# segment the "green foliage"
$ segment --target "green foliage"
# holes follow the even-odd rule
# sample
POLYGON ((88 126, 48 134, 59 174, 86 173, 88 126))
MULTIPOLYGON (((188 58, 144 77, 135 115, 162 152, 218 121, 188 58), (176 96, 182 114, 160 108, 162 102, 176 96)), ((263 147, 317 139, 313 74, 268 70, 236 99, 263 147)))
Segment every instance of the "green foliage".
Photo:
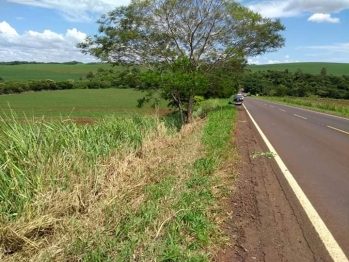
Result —
POLYGON ((267 70, 269 71, 249 72, 244 73, 241 82, 244 91, 254 95, 278 96, 280 97, 284 96, 305 97, 313 95, 320 97, 334 98, 339 99, 349 99, 349 78, 345 76, 338 76, 328 75, 323 69, 320 74, 313 75, 308 73, 304 73, 302 70, 298 70, 294 73, 287 71, 289 70, 281 71, 275 71, 267 70))
MULTIPOLYGON (((161 68, 155 71, 154 70, 150 70, 140 73, 140 84, 138 89, 145 91, 147 91, 147 95, 142 99, 138 101, 140 106, 145 102, 154 98, 154 95, 159 93, 154 91, 159 91, 162 98, 169 101, 168 106, 180 109, 179 110, 182 124, 184 124, 191 121, 192 114, 194 103, 194 96, 199 95, 203 96, 207 91, 209 87, 208 77, 200 70, 195 68, 195 67, 187 57, 182 57, 174 62, 171 66, 161 68)), ((159 100, 155 100, 155 104, 157 104, 159 100)))
POLYGON ((154 1, 132 1, 130 5, 119 7, 105 15, 98 21, 99 27, 99 34, 87 38, 85 42, 77 44, 83 53, 92 55, 98 58, 116 64, 142 65, 150 70, 138 78, 134 76, 126 81, 132 86, 151 91, 146 97, 139 101, 139 105, 149 100, 155 88, 159 88, 163 98, 169 100, 169 105, 178 108, 183 124, 191 121, 195 94, 207 97, 229 97, 239 86, 233 73, 245 65, 246 58, 277 50, 284 45, 285 39, 278 33, 286 28, 279 21, 265 18, 234 1, 210 1, 212 2, 190 0, 186 1, 156 0, 154 1))

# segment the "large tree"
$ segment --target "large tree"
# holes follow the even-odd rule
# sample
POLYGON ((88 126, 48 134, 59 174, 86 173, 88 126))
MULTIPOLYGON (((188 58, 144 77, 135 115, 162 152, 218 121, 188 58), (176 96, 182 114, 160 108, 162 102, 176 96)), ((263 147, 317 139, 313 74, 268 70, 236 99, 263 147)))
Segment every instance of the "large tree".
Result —
POLYGON ((251 57, 274 51, 283 46, 285 41, 279 32, 285 29, 279 20, 272 20, 255 13, 233 0, 132 0, 128 6, 119 7, 105 15, 99 20, 99 33, 89 37, 82 43, 78 44, 84 53, 89 54, 112 63, 123 64, 137 64, 146 67, 152 72, 165 77, 159 77, 160 82, 164 78, 164 85, 159 84, 155 85, 164 91, 164 97, 172 101, 186 116, 181 118, 186 122, 190 122, 195 95, 201 95, 210 85, 203 80, 206 75, 225 67, 236 68, 236 64, 241 65, 245 63, 247 57, 251 57))

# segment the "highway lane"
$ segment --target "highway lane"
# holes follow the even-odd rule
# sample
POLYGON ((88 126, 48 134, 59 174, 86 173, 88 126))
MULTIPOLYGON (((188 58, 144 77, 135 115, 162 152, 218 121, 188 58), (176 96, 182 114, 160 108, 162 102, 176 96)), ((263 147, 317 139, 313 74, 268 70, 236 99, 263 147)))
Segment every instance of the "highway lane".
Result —
POLYGON ((342 249, 345 254, 349 257, 349 119, 336 117, 296 108, 277 104, 251 98, 246 98, 244 104, 278 153, 299 184, 342 249))

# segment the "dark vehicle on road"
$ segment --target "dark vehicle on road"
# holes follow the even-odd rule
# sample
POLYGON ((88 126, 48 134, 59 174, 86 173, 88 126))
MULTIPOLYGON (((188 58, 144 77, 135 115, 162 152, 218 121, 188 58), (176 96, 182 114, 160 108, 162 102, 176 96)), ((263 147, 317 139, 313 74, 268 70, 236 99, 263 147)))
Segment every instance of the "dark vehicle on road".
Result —
POLYGON ((234 96, 233 100, 233 104, 236 105, 242 105, 244 98, 245 97, 241 94, 238 94, 234 96))

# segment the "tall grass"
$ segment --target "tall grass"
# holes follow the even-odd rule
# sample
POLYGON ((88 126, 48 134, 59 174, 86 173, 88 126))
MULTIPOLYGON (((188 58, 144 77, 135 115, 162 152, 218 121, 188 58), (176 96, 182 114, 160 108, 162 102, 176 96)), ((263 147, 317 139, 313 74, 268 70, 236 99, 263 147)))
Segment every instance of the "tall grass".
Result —
POLYGON ((233 182, 234 170, 223 166, 235 157, 235 149, 229 146, 237 109, 218 104, 206 114, 207 118, 198 120, 183 127, 177 133, 178 121, 170 117, 163 122, 158 119, 127 119, 113 118, 104 120, 91 126, 80 127, 71 122, 49 123, 42 122, 8 123, 1 130, 1 143, 7 143, 9 162, 13 163, 11 170, 3 165, 4 170, 19 181, 18 185, 5 180, 4 187, 16 187, 16 194, 6 193, 11 201, 4 206, 3 223, 0 227, 0 260, 6 261, 208 261, 212 259, 216 250, 228 240, 219 229, 226 216, 221 206, 222 197, 229 193, 233 182))
POLYGON ((100 157, 105 156, 110 152, 128 148, 133 149, 139 146, 146 133, 152 132, 156 122, 154 118, 135 118, 131 119, 115 118, 102 119, 100 123, 93 125, 79 126, 71 120, 63 120, 56 122, 36 121, 28 119, 23 123, 19 122, 14 115, 11 120, 0 119, 0 151, 3 152, 0 156, 0 214, 1 222, 12 217, 21 215, 24 206, 38 193, 48 186, 66 187, 70 182, 70 176, 74 174, 85 175, 87 170, 94 169, 97 161, 100 157))

